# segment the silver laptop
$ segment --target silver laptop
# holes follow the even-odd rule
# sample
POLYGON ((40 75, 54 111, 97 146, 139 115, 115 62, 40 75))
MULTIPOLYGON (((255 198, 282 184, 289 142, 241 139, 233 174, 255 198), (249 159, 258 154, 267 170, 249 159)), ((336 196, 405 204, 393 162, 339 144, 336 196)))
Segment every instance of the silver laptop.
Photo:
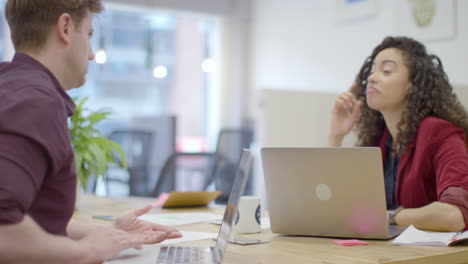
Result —
POLYGON ((388 225, 386 206, 382 158, 380 148, 262 148, 262 157, 271 226, 272 232, 289 235, 294 235, 374 239, 388 239, 396 236, 403 231, 405 227, 392 225, 388 225))
POLYGON ((218 235, 216 245, 212 247, 192 246, 164 246, 159 248, 159 254, 156 263, 213 263, 217 264, 221 263, 223 258, 237 213, 237 209, 240 197, 243 195, 247 180, 250 170, 252 158, 250 150, 243 149, 232 188, 218 235))

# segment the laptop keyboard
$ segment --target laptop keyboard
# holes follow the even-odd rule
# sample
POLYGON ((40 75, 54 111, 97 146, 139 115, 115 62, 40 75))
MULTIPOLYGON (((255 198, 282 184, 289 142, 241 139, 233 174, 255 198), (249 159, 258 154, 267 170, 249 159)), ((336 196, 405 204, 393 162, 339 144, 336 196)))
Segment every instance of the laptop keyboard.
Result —
POLYGON ((207 259, 207 248, 199 247, 177 246, 169 246, 167 247, 165 246, 160 248, 159 254, 156 263, 159 264, 178 264, 189 263, 193 264, 212 263, 211 259, 207 259))

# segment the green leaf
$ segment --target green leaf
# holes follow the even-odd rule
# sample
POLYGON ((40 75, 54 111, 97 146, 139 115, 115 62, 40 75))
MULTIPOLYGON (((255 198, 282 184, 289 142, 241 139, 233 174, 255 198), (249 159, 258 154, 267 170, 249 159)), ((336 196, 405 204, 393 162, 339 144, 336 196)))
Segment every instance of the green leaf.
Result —
POLYGON ((98 122, 103 120, 107 118, 111 113, 109 112, 92 112, 88 117, 89 122, 91 127, 98 122))
POLYGON ((88 101, 88 97, 81 98, 73 98, 76 105, 74 115, 70 117, 70 132, 73 150, 75 155, 76 172, 84 189, 89 178, 92 174, 97 177, 105 175, 109 163, 117 164, 117 166, 126 168, 127 165, 124 152, 118 144, 106 138, 95 126, 100 122, 109 117, 113 113, 105 110, 91 111, 84 105, 88 101), (115 153, 119 153, 121 164, 115 160, 115 153))
POLYGON ((100 146, 95 143, 93 143, 89 145, 89 149, 91 154, 95 159, 96 162, 95 162, 97 169, 97 173, 99 173, 95 175, 105 175, 107 167, 107 161, 104 153, 100 146))
POLYGON ((116 142, 109 140, 110 143, 119 154, 121 159, 122 164, 116 164, 123 168, 127 168, 127 163, 124 151, 123 150, 116 142))
POLYGON ((80 175, 81 173, 82 159, 83 161, 81 154, 79 152, 75 152, 74 154, 75 160, 75 166, 77 175, 80 175))

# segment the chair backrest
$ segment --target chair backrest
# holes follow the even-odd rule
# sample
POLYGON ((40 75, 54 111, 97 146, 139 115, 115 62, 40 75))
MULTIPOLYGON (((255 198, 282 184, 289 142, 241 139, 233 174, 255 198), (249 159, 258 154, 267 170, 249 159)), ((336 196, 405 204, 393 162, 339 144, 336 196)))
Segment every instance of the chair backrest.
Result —
POLYGON ((129 168, 136 167, 140 167, 147 166, 149 161, 151 146, 153 139, 153 133, 149 131, 139 130, 115 130, 110 133, 109 139, 113 140, 119 144, 123 150, 126 156, 127 164, 129 168))
MULTIPOLYGON (((123 150, 126 157, 129 175, 128 183, 129 189, 129 194, 133 196, 148 196, 148 167, 152 143, 155 137, 154 132, 142 130, 132 130, 115 130, 110 134, 109 138, 119 144, 123 150)), ((108 175, 106 182, 113 181, 112 175, 108 175)))
POLYGON ((232 163, 237 164, 240 158, 243 148, 248 148, 253 140, 253 131, 246 129, 222 129, 219 134, 217 143, 216 150, 217 155, 221 155, 225 158, 232 163))
MULTIPOLYGON (((253 139, 253 131, 245 129, 224 129, 219 132, 218 137, 216 152, 212 153, 174 153, 166 162, 160 173, 160 177, 153 191, 153 196, 157 196, 162 192, 168 192, 178 189, 178 182, 185 179, 178 174, 178 169, 184 168, 184 159, 188 159, 191 164, 187 167, 189 171, 189 176, 200 177, 203 179, 200 186, 193 186, 195 190, 206 189, 214 183, 217 190, 221 190, 223 193, 216 201, 219 203, 226 203, 229 197, 238 163, 243 149, 249 147, 253 139), (194 168, 194 161, 197 164, 194 168)), ((250 178, 246 188, 246 192, 251 191, 252 185, 250 178)), ((188 179, 190 183, 199 182, 195 179, 188 179)))
MULTIPOLYGON (((149 167, 150 172, 148 182, 148 191, 150 194, 159 180, 160 173, 168 159, 175 153, 176 129, 177 120, 175 115, 158 115, 158 116, 136 117, 132 119, 130 124, 133 129, 151 131, 158 136, 154 138, 151 148, 149 167)), ((173 177, 173 171, 168 171, 169 177, 173 177)))
MULTIPOLYGON (((216 161, 214 166, 212 178, 214 181, 216 189, 222 191, 222 193, 216 201, 220 203, 224 203, 228 200, 234 179, 234 177, 236 170, 243 148, 249 148, 253 140, 253 131, 249 129, 222 129, 219 134, 216 150, 216 161)), ((246 192, 250 192, 252 187, 252 181, 250 176, 246 189, 246 192)))

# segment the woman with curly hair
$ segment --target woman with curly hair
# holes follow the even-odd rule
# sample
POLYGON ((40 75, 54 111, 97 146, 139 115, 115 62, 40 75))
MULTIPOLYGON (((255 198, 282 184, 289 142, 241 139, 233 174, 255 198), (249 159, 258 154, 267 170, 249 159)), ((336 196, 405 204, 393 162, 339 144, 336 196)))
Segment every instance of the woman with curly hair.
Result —
POLYGON ((468 115, 454 93, 438 56, 428 54, 424 45, 410 38, 404 37, 387 37, 373 51, 362 67, 353 85, 349 91, 342 93, 336 101, 333 111, 329 139, 329 147, 340 147, 344 136, 354 128, 357 132, 359 146, 377 146, 381 148, 384 164, 384 172, 387 206, 390 224, 408 225, 413 224, 416 228, 437 231, 458 231, 464 229, 468 221, 468 152, 467 148, 468 128, 468 115))

